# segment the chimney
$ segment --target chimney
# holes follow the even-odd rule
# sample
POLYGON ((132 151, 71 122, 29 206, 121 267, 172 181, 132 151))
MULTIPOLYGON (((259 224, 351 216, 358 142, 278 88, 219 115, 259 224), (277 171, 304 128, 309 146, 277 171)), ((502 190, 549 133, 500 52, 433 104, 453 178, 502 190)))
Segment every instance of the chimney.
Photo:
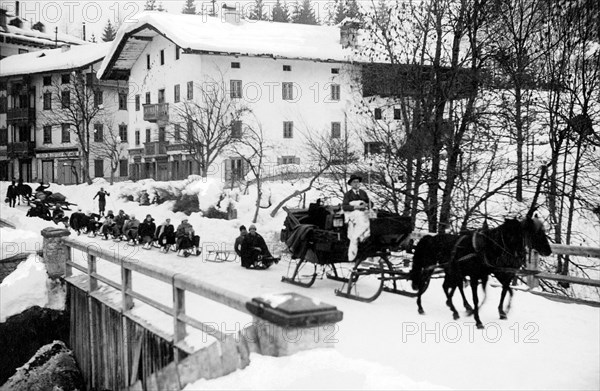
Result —
POLYGON ((7 26, 7 12, 5 9, 1 9, 0 7, 0 27, 4 28, 4 30, 7 26))
POLYGON ((354 47, 356 44, 358 31, 359 27, 359 22, 348 19, 341 24, 340 31, 340 42, 343 48, 354 47))
POLYGON ((15 15, 18 19, 20 16, 20 3, 21 2, 17 1, 15 3, 15 15))
POLYGON ((239 10, 234 6, 232 7, 225 4, 223 4, 222 7, 223 20, 227 23, 234 24, 239 24, 241 20, 241 16, 239 10))
POLYGON ((70 50, 70 45, 68 44, 64 44, 62 45, 61 46, 61 52, 66 52, 70 50))

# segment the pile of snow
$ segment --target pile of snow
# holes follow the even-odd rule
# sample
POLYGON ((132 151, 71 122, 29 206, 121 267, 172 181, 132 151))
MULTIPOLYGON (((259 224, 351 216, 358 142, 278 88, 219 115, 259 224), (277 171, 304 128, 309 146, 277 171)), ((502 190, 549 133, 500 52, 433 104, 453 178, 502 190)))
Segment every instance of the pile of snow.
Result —
MULTIPOLYGON (((0 244, 0 259, 3 259, 23 253, 29 252, 34 253, 37 251, 42 249, 43 243, 40 231, 44 227, 40 224, 35 228, 39 228, 39 232, 23 229, 0 228, 0 235, 1 239, 0 244)), ((16 221, 11 219, 12 222, 16 221)))
POLYGON ((30 255, 25 262, 20 263, 16 270, 4 279, 0 285, 0 322, 4 322, 9 317, 13 315, 18 314, 30 307, 36 305, 43 307, 48 303, 47 275, 45 266, 37 255, 30 255))
POLYGON ((233 389, 256 390, 282 390, 291 389, 314 390, 351 390, 361 389, 394 390, 420 390, 449 389, 426 382, 419 382, 415 381, 392 368, 380 365, 364 360, 350 358, 333 349, 315 349, 284 357, 270 357, 252 353, 249 366, 242 370, 237 371, 227 376, 211 380, 202 379, 185 387, 184 390, 216 390, 233 389))

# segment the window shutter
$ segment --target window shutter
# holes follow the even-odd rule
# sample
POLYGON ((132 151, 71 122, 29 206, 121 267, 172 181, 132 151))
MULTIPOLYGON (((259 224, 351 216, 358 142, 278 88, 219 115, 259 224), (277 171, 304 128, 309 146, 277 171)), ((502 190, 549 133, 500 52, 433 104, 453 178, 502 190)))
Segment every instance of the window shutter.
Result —
POLYGON ((278 157, 277 160, 277 164, 279 165, 283 164, 283 159, 282 157, 278 157))
POLYGON ((294 164, 298 164, 299 166, 300 162, 300 158, 299 157, 295 157, 294 160, 294 164))

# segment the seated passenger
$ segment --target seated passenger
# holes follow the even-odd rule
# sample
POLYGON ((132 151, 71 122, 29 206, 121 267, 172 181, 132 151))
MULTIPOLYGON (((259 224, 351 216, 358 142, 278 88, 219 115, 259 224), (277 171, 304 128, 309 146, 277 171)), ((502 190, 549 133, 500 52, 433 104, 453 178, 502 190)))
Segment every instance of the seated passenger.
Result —
POLYGON ((264 269, 269 267, 274 263, 278 263, 279 259, 272 256, 262 236, 257 233, 256 225, 252 224, 249 228, 249 232, 242 241, 241 248, 241 266, 247 268, 255 268, 264 269))
POLYGON ((119 240, 123 239, 124 234, 123 227, 125 223, 129 218, 130 217, 126 214, 125 214, 123 210, 119 210, 119 212, 117 216, 115 216, 115 223, 113 227, 113 235, 119 240))
POLYGON ((52 212, 52 220, 53 220, 55 224, 61 223, 61 222, 66 226, 64 227, 68 228, 68 220, 69 220, 65 215, 64 211, 62 209, 59 205, 56 205, 52 212))
POLYGON ((176 243, 177 247, 178 255, 183 252, 183 256, 187 257, 191 254, 198 256, 201 252, 199 246, 200 238, 197 234, 196 236, 193 227, 189 224, 187 219, 184 219, 177 229, 176 234, 176 243))
POLYGON ((155 239, 154 235, 156 230, 156 226, 155 225, 154 220, 149 213, 144 220, 139 226, 139 230, 140 244, 143 244, 143 248, 150 249, 152 243, 155 239))
POLYGON ((123 226, 123 234, 127 240, 129 244, 135 245, 138 239, 138 233, 140 221, 136 219, 135 215, 132 214, 130 219, 125 222, 123 226))
POLYGON ((157 239, 162 251, 167 252, 171 246, 174 246, 176 242, 175 239, 175 231, 174 227, 171 223, 169 218, 167 218, 164 223, 157 227, 155 235, 157 239))
POLYGON ((235 241, 234 248, 235 251, 237 255, 241 257, 241 245, 245 236, 246 236, 248 232, 245 226, 243 225, 239 227, 240 232, 240 236, 237 237, 235 241))
POLYGON ((89 237, 95 237, 97 232, 99 231, 102 225, 103 224, 99 221, 101 217, 99 214, 93 213, 89 211, 86 212, 87 222, 87 232, 89 237))
POLYGON ((112 233, 113 233, 115 226, 115 218, 111 211, 109 211, 105 217, 104 221, 100 230, 104 240, 108 240, 108 235, 112 233))

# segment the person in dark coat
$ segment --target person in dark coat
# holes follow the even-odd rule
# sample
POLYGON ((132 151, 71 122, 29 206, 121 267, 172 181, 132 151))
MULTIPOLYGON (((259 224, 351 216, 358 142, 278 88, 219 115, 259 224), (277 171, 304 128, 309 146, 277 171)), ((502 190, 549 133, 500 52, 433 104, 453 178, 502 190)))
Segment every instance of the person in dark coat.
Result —
POLYGON ((100 230, 103 237, 106 241, 108 239, 108 235, 114 232, 115 222, 115 217, 111 209, 109 211, 106 215, 102 226, 100 230))
POLYGON ((9 207, 15 207, 17 195, 18 195, 18 189, 14 179, 13 178, 11 185, 8 187, 6 195, 7 199, 8 199, 9 207))
POLYGON ((121 239, 124 234, 123 228, 124 224, 129 218, 130 217, 126 214, 125 214, 123 210, 119 210, 119 212, 117 216, 115 216, 115 223, 113 227, 113 236, 118 239, 121 239))
POLYGON ((169 218, 167 218, 164 223, 157 227, 155 234, 162 251, 167 252, 169 251, 170 246, 175 245, 176 242, 175 237, 175 230, 169 218))
POLYGON ((66 217, 64 212, 62 208, 58 205, 56 205, 52 212, 52 220, 53 220, 55 224, 57 224, 61 222, 65 225, 66 228, 68 228, 68 220, 70 220, 66 217))
POLYGON ((127 239, 131 244, 135 245, 138 240, 139 235, 139 231, 140 221, 136 219, 135 215, 132 214, 130 219, 126 221, 123 227, 123 233, 127 239))
POLYGON ((155 239, 154 235, 156 230, 156 226, 154 220, 149 213, 144 220, 139 226, 139 232, 140 242, 145 249, 150 249, 152 243, 155 239))
POLYGON ((88 236, 93 237, 95 237, 97 233, 100 229, 102 225, 100 221, 101 216, 98 214, 88 211, 86 212, 87 222, 87 230, 88 236))
POLYGON ((106 203, 106 196, 110 196, 110 194, 101 187, 99 191, 96 194, 93 199, 97 198, 98 196, 99 202, 98 200, 99 206, 99 212, 100 216, 103 216, 104 214, 106 203))
POLYGON ((346 192, 343 199, 342 208, 345 211, 352 211, 356 209, 360 210, 364 210, 371 206, 369 198, 367 194, 364 190, 360 189, 362 181, 362 177, 355 175, 351 175, 348 183, 352 188, 346 192), (356 208, 349 204, 353 201, 363 201, 366 205, 363 209, 363 207, 356 208))
MULTIPOLYGON (((265 241, 261 235, 257 233, 256 225, 251 224, 248 229, 250 231, 245 235, 241 245, 241 266, 247 268, 251 268, 260 266, 259 263, 262 259, 273 259, 271 254, 265 241)), ((271 264, 265 265, 267 268, 271 264)))
POLYGON ((235 251, 237 255, 241 257, 241 245, 245 236, 246 236, 248 232, 245 226, 243 225, 239 227, 240 232, 240 236, 237 237, 235 241, 234 248, 235 251))
POLYGON ((184 219, 177 229, 176 234, 176 239, 177 249, 178 253, 182 251, 185 258, 191 254, 200 255, 200 250, 199 246, 200 238, 195 232, 191 224, 189 224, 187 219, 184 219))
POLYGON ((86 227, 87 223, 87 219, 85 214, 82 211, 80 207, 77 211, 72 213, 70 217, 69 223, 70 227, 74 230, 80 235, 81 234, 81 230, 86 227))

